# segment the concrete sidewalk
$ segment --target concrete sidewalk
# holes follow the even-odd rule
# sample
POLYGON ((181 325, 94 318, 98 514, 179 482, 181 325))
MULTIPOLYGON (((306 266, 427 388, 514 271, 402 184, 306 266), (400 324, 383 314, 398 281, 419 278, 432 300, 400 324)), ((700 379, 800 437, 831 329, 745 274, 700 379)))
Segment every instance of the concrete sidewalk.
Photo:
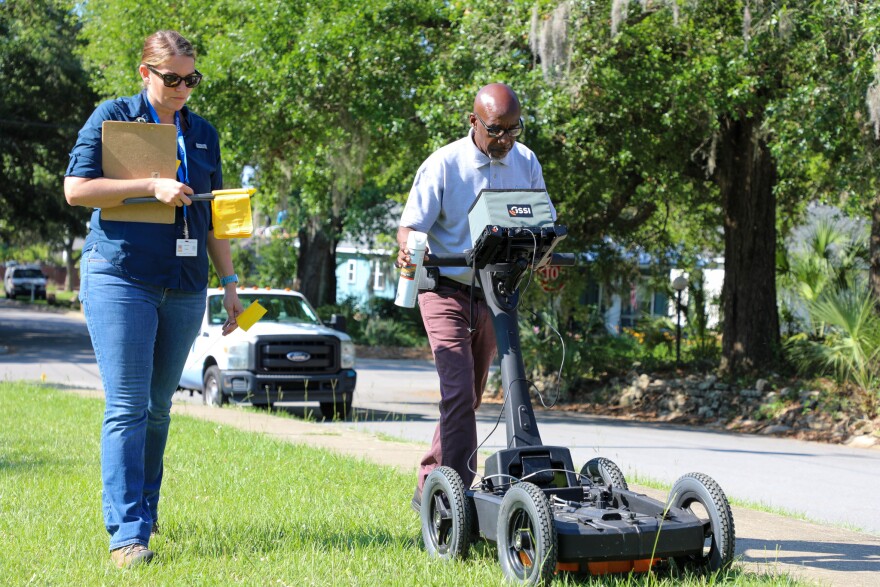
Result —
MULTIPOLYGON (((736 532, 736 552, 739 560, 749 570, 757 572, 782 573, 821 585, 855 587, 875 587, 880 585, 880 537, 801 521, 790 518, 743 508, 733 507, 736 532)), ((290 442, 323 448, 390 466, 412 473, 415 482, 417 464, 425 448, 422 444, 382 440, 371 434, 349 429, 344 435, 328 429, 325 425, 252 412, 232 407, 216 408, 194 404, 174 404, 173 413, 211 421, 219 424, 264 434, 290 442)), ((817 499, 833 499, 833 481, 828 479, 817 485, 817 499)), ((630 486, 636 491, 664 501, 667 494, 648 488, 630 486)), ((400 505, 409 511, 409 503, 400 505)))

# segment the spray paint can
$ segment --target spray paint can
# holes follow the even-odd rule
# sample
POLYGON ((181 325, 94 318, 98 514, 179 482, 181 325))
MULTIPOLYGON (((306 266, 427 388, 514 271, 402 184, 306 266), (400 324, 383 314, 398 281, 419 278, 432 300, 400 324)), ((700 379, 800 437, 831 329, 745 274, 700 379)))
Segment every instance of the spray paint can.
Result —
POLYGON ((406 247, 410 255, 410 263, 401 268, 397 291, 394 303, 400 307, 414 308, 418 293, 419 275, 423 262, 426 248, 427 238, 426 232, 411 231, 408 235, 406 247))

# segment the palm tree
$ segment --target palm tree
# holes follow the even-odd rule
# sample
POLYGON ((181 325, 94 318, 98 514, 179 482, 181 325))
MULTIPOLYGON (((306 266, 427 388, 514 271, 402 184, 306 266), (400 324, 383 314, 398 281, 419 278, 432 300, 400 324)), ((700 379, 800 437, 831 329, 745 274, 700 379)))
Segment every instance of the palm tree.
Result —
POLYGON ((877 302, 868 284, 866 232, 863 227, 826 214, 805 228, 800 248, 795 247, 784 265, 786 290, 793 294, 792 301, 803 310, 801 314, 806 327, 804 332, 790 337, 786 343, 788 356, 801 372, 832 375, 842 387, 855 386, 857 393, 864 394, 866 411, 873 415, 880 401, 880 317, 875 310, 877 302))
MULTIPOLYGON (((804 330, 814 337, 823 338, 826 325, 809 311, 809 306, 817 302, 828 288, 845 289, 850 281, 862 282, 867 277, 868 257, 867 231, 864 224, 843 218, 826 208, 816 208, 812 222, 794 232, 786 255, 780 255, 778 260, 780 280, 779 288, 783 304, 788 304, 792 314, 803 322, 804 330)), ((853 286, 861 287, 860 283, 853 286)))
POLYGON ((880 318, 874 310, 876 301, 868 288, 850 289, 831 289, 811 306, 811 315, 827 324, 827 334, 822 344, 817 345, 816 357, 821 361, 821 365, 835 374, 839 382, 852 382, 865 391, 880 391, 880 318))

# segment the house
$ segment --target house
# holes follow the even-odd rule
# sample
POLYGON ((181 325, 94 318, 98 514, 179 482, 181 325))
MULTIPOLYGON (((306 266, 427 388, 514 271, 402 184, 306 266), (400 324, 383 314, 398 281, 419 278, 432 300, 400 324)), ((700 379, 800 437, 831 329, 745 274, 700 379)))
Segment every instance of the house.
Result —
POLYGON ((345 241, 336 246, 336 281, 337 285, 336 300, 355 299, 358 306, 365 307, 371 298, 393 299, 396 292, 398 272, 394 265, 394 250, 368 247, 345 241))

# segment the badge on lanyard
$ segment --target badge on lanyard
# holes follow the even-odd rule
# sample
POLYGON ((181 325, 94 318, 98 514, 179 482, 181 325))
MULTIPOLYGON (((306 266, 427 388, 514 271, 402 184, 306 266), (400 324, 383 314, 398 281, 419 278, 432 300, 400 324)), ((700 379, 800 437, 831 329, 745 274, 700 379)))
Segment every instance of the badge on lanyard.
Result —
MULTIPOLYGON (((186 150, 180 119, 180 114, 178 110, 174 117, 177 131, 178 163, 177 178, 179 182, 189 185, 188 168, 186 150)), ((183 206, 183 226, 184 238, 180 239, 176 239, 176 256, 181 257, 192 257, 197 256, 198 250, 198 240, 190 238, 187 214, 187 206, 183 206)), ((158 115, 149 100, 147 99, 149 110, 154 122, 159 123, 158 115)))
POLYGON ((197 255, 197 239, 182 238, 184 239, 177 239, 176 244, 176 256, 183 256, 192 257, 197 255))

